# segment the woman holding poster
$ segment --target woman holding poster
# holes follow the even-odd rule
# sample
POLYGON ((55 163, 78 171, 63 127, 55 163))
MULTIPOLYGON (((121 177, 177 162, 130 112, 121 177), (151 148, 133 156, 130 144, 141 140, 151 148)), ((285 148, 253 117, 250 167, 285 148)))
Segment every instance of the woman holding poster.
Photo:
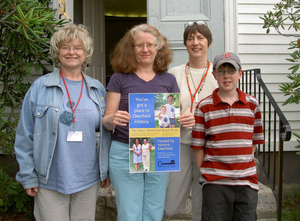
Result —
POLYGON ((190 127, 194 125, 194 115, 194 109, 199 101, 212 94, 213 90, 217 87, 217 83, 212 73, 212 65, 207 59, 207 53, 212 41, 212 34, 206 23, 207 22, 200 21, 187 23, 184 25, 183 41, 189 55, 189 61, 186 63, 168 70, 175 76, 181 92, 180 97, 181 116, 178 119, 181 126, 180 137, 181 138, 180 142, 180 172, 176 173, 171 173, 167 190, 164 216, 163 220, 167 220, 172 216, 180 212, 184 209, 192 186, 192 208, 193 220, 201 220, 202 196, 202 191, 201 186, 198 182, 199 178, 199 172, 195 163, 195 160, 192 149, 190 148, 192 131, 190 127), (190 122, 183 119, 190 118, 190 122))
POLYGON ((126 221, 139 220, 152 220, 157 221, 162 219, 163 214, 166 190, 168 184, 169 172, 133 173, 129 173, 129 126, 130 116, 128 112, 128 93, 178 93, 179 89, 174 76, 166 72, 168 66, 172 59, 172 52, 170 49, 165 37, 161 35, 156 28, 147 24, 141 24, 130 29, 116 46, 111 57, 111 62, 113 69, 116 73, 113 74, 107 86, 107 107, 103 123, 104 127, 110 130, 114 130, 109 157, 109 172, 112 184, 115 190, 118 216, 118 220, 126 221), (130 190, 134 187, 134 191, 130 190))

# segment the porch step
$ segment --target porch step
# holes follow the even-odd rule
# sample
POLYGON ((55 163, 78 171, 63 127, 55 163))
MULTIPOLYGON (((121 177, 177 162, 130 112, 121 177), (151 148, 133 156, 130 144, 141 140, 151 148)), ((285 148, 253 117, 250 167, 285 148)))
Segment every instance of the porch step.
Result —
MULTIPOLYGON (((110 221, 117 220, 117 212, 114 192, 112 186, 111 186, 106 189, 100 189, 98 198, 97 202, 96 213, 96 221, 110 221)), ((271 189, 261 183, 259 183, 258 201, 257 212, 258 220, 263 221, 276 221, 275 217, 276 209, 276 202, 273 194, 271 189)), ((183 211, 170 219, 178 221, 191 220, 192 216, 191 203, 191 198, 189 198, 183 211)))

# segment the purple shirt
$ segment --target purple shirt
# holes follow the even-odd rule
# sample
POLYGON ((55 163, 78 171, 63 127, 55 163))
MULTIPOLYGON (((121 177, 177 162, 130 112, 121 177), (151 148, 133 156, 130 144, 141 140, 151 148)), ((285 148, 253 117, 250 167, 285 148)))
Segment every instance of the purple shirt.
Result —
MULTIPOLYGON (((119 106, 119 110, 126 111, 128 112, 128 94, 131 93, 179 93, 180 91, 176 81, 176 78, 172 75, 166 72, 160 74, 156 74, 152 80, 148 82, 145 81, 140 78, 133 72, 128 74, 122 73, 114 73, 110 79, 107 87, 107 91, 112 91, 121 94, 121 98, 119 106)), ((129 125, 125 126, 116 126, 115 131, 111 139, 121 142, 125 143, 129 143, 129 125)))

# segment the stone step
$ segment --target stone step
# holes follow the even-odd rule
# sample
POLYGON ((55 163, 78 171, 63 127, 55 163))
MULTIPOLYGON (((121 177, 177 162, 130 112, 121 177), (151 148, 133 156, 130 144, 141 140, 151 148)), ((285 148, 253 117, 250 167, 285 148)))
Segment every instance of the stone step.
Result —
MULTIPOLYGON (((276 209, 276 202, 273 194, 271 189, 261 183, 259 183, 258 201, 257 212, 258 220, 263 221, 276 221, 275 217, 276 209)), ((116 215, 117 213, 115 200, 114 193, 112 186, 108 187, 110 188, 104 189, 100 189, 97 203, 96 216, 96 220, 116 220, 116 215)), ((192 216, 191 207, 191 199, 189 198, 183 211, 170 219, 178 221, 191 220, 192 216)))

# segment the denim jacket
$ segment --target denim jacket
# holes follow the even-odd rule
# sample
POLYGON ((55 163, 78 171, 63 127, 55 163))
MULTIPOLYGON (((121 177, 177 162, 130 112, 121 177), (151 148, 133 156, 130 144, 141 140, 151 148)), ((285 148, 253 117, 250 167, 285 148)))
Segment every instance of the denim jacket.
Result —
MULTIPOLYGON (((49 173, 55 149, 57 138, 58 125, 60 112, 63 102, 64 95, 61 86, 59 68, 52 73, 48 74, 37 79, 31 86, 24 98, 18 126, 16 133, 15 146, 15 153, 20 169, 16 176, 16 180, 26 189, 29 188, 38 187, 39 182, 47 184, 49 173)), ((102 84, 97 80, 83 74, 87 87, 89 96, 96 104, 101 114, 99 123, 100 133, 100 142, 97 142, 97 152, 99 155, 99 160, 100 176, 101 180, 107 179, 108 173, 108 156, 110 144, 111 132, 105 129, 102 125, 102 120, 104 116, 106 107, 106 91, 102 84)))

